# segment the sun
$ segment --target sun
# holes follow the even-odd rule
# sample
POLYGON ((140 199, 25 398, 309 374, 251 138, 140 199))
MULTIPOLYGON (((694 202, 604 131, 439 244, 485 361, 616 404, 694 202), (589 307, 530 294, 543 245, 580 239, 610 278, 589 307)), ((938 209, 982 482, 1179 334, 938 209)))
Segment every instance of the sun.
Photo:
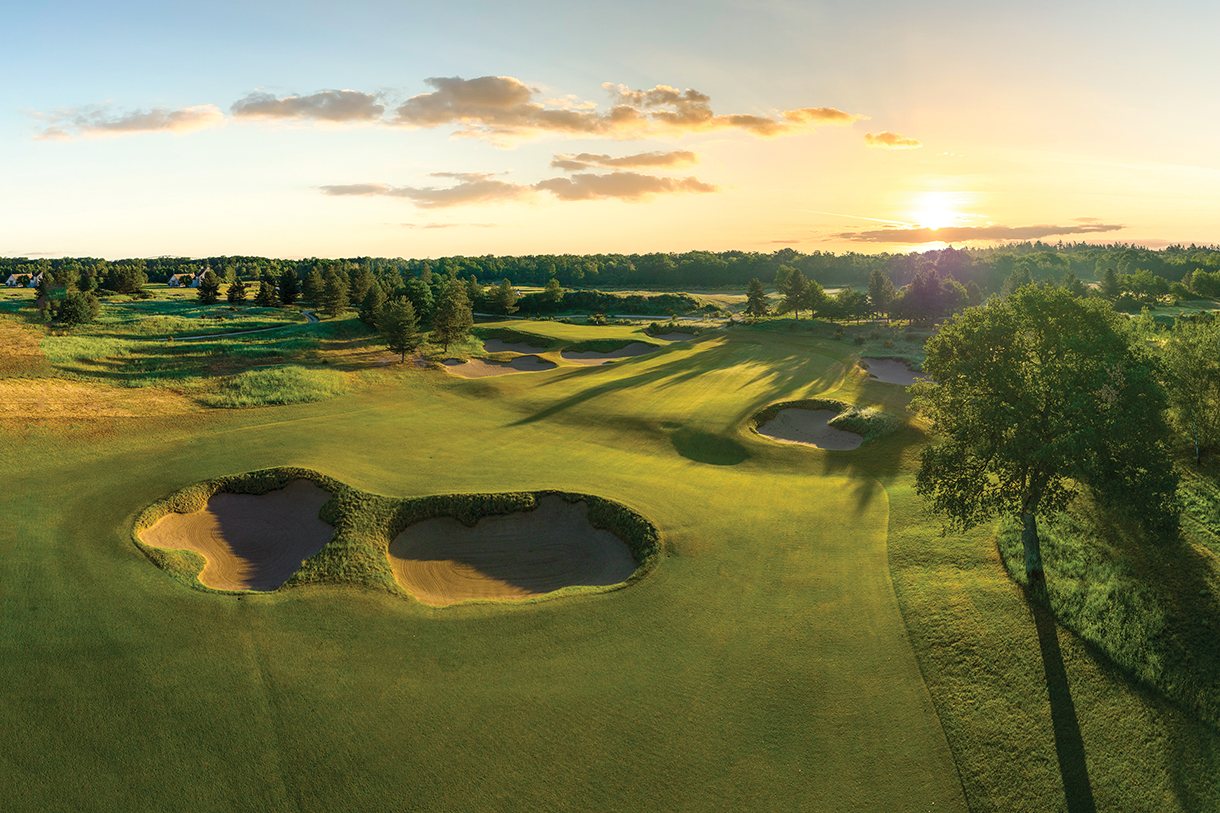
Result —
POLYGON ((957 201, 952 193, 940 191, 926 191, 919 194, 915 200, 915 208, 912 214, 915 221, 922 227, 934 230, 961 222, 963 216, 957 210, 957 201))

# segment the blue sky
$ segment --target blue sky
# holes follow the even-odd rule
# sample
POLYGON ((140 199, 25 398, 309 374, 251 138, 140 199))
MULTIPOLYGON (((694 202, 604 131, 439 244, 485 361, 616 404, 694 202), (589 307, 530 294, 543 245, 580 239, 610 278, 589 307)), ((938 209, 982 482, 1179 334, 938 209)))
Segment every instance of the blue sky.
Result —
POLYGON ((139 3, 22 5, 7 13, 0 129, 0 254, 126 256, 237 254, 340 256, 687 250, 897 250, 1018 238, 1220 243, 1220 162, 1213 146, 1220 119, 1212 101, 1220 60, 1211 41, 1220 10, 1199 4, 1036 3, 1004 8, 962 3, 872 5, 774 2, 563 4, 262 3, 193 5, 139 3), (327 92, 345 91, 378 114, 337 122, 318 117, 327 92), (273 116, 241 116, 233 106, 255 94, 279 107, 273 116), (639 122, 622 128, 604 118, 615 104, 630 106, 639 122), (552 127, 547 117, 566 108, 586 131, 552 127), (574 169, 551 166, 580 153, 604 158, 574 169), (464 83, 441 87, 427 79, 459 77, 464 83), (399 107, 428 93, 409 116, 399 107), (482 92, 475 108, 459 101, 482 92))

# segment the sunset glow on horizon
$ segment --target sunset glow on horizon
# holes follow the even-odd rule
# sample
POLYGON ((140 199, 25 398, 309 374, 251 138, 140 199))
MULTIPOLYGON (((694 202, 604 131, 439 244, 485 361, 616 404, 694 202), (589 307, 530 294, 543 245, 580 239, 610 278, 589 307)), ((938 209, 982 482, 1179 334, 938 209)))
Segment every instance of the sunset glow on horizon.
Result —
POLYGON ((9 92, 0 119, 0 256, 412 256, 720 250, 903 251, 1027 240, 1220 244, 1220 164, 1213 143, 1220 113, 1206 103, 1219 60, 1205 37, 1220 20, 1220 8, 1186 5, 1123 9, 1092 3, 1014 11, 944 1, 920 8, 892 2, 853 11, 832 4, 718 1, 698 8, 635 3, 616 6, 615 14, 550 2, 523 10, 483 3, 412 6, 365 1, 338 11, 324 6, 271 3, 165 7, 139 1, 103 8, 77 1, 13 8, 8 49, 0 57, 9 92))

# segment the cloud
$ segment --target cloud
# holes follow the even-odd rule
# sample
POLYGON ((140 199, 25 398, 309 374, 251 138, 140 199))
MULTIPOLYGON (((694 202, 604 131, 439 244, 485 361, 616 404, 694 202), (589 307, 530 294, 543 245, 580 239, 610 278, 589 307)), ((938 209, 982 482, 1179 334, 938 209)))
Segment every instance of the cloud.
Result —
POLYGON ((1016 240, 1032 240, 1050 236, 1108 232, 1124 229, 1123 225, 1096 223, 1090 223, 1072 226, 1041 225, 1021 226, 1009 226, 999 225, 944 227, 937 229, 923 227, 893 228, 841 233, 835 236, 841 239, 862 242, 910 244, 937 242, 955 243, 973 241, 1016 240))
POLYGON ((547 179, 531 185, 495 180, 485 173, 433 173, 434 176, 451 177, 460 182, 450 187, 396 187, 381 183, 369 183, 321 186, 321 192, 331 196, 382 196, 406 198, 421 208, 427 209, 493 203, 533 198, 540 192, 548 192, 563 201, 614 199, 636 201, 662 194, 717 192, 718 188, 694 178, 679 179, 618 171, 603 175, 578 174, 569 178, 561 177, 547 179))
POLYGON ((572 155, 555 155, 550 167, 570 171, 601 167, 610 168, 622 168, 672 166, 685 166, 698 162, 698 155, 690 151, 679 151, 661 152, 657 151, 614 158, 609 155, 584 153, 572 155))
POLYGON ((866 133, 865 142, 868 146, 873 147, 891 149, 917 149, 923 146, 921 142, 916 139, 887 131, 883 131, 879 133, 866 133))
POLYGON ((704 183, 695 178, 676 179, 629 172, 616 171, 605 175, 579 174, 566 178, 553 178, 539 182, 534 188, 548 191, 563 201, 604 199, 637 200, 661 194, 684 193, 709 193, 719 191, 716 186, 704 183))
POLYGON ((464 205, 493 203, 533 196, 534 190, 529 186, 494 180, 481 175, 472 175, 471 179, 461 181, 456 186, 442 188, 432 187, 394 187, 386 184, 374 183, 322 186, 321 190, 325 194, 335 196, 362 196, 375 195, 407 198, 420 208, 442 208, 464 205))
POLYGON ((70 109, 40 116, 51 124, 34 138, 38 140, 71 140, 74 135, 88 137, 118 136, 150 132, 168 132, 180 134, 218 126, 224 123, 224 115, 215 105, 207 104, 172 110, 160 107, 145 111, 137 111, 124 114, 112 114, 103 109, 70 109))
POLYGON ((236 118, 265 119, 298 119, 337 122, 365 122, 381 120, 385 109, 383 105, 377 102, 377 96, 352 90, 324 90, 307 96, 291 95, 281 98, 269 93, 255 92, 234 103, 230 109, 236 118))
POLYGON ((658 85, 650 89, 635 89, 607 82, 602 86, 611 96, 611 107, 603 113, 595 109, 597 105, 570 97, 541 100, 540 91, 511 76, 485 76, 467 80, 460 77, 434 77, 424 80, 434 90, 411 97, 394 111, 393 122, 400 125, 428 128, 456 124, 457 134, 500 141, 546 134, 627 138, 733 129, 767 137, 811 129, 822 124, 849 124, 863 117, 829 108, 809 108, 785 111, 782 118, 748 114, 717 115, 712 109, 710 96, 697 90, 658 85))

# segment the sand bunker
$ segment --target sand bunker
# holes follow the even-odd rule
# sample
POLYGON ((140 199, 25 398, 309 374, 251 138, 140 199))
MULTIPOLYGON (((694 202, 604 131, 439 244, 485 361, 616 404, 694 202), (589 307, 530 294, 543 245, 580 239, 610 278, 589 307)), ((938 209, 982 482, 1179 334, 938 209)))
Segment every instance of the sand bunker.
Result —
POLYGON ((871 377, 886 383, 908 386, 923 378, 921 373, 911 371, 905 363, 892 359, 860 358, 860 366, 868 372, 871 377))
POLYGON ((611 532, 593 528, 587 519, 588 505, 584 502, 572 504, 553 494, 542 498, 534 511, 482 518, 473 529, 452 518, 434 518, 411 525, 389 544, 389 560, 397 582, 422 603, 440 607, 469 599, 522 600, 569 586, 602 586, 620 583, 632 575, 638 566, 626 544, 611 532))
POLYGON ((695 338, 695 334, 691 334, 682 332, 672 332, 658 335, 655 337, 668 341, 687 341, 695 338))
POLYGON ((512 343, 508 343, 496 338, 491 338, 484 340, 485 351, 493 353, 502 352, 513 352, 525 354, 533 354, 545 349, 545 346, 534 346, 524 342, 512 343))
POLYGON ((782 442, 804 444, 827 450, 852 450, 858 448, 863 442, 863 436, 838 429, 827 424, 840 414, 832 410, 812 410, 796 408, 787 408, 779 411, 775 417, 758 427, 757 432, 782 442))
POLYGON ((299 569, 303 561, 321 550, 332 538, 335 529, 318 518, 318 512, 331 495, 310 481, 299 479, 280 490, 261 495, 217 493, 210 498, 204 510, 188 514, 171 513, 138 535, 144 543, 160 548, 192 550, 203 555, 207 562, 198 580, 206 586, 223 590, 275 590, 299 569))
POLYGON ((464 378, 473 378, 503 375, 515 373, 541 371, 555 368, 557 364, 536 355, 522 355, 506 363, 484 360, 475 358, 468 361, 457 359, 446 359, 443 363, 449 368, 448 372, 464 378))
POLYGON ((561 358, 580 364, 593 365, 601 364, 621 358, 639 356, 653 352, 657 350, 656 346, 641 342, 634 342, 623 347, 607 353, 594 351, 578 352, 565 350, 561 352, 561 358))

